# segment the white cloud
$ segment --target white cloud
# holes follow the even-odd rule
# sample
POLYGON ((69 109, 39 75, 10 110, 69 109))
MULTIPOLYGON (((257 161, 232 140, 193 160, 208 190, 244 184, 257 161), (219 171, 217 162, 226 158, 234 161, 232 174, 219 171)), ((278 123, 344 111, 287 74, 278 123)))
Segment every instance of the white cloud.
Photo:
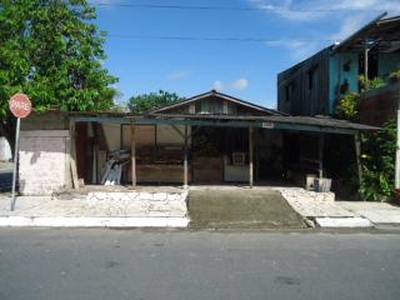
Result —
POLYGON ((400 12, 399 0, 316 0, 305 0, 301 1, 289 0, 247 0, 251 5, 270 14, 274 14, 284 19, 291 21, 308 21, 310 22, 322 19, 327 17, 330 11, 335 11, 335 10, 355 13, 360 11, 369 12, 370 15, 376 15, 383 11, 387 11, 391 14, 395 14, 400 12))
POLYGON ((314 54, 323 47, 322 43, 318 41, 313 41, 291 40, 280 40, 278 41, 273 41, 264 43, 268 46, 273 47, 280 47, 286 49, 289 53, 290 56, 293 61, 300 61, 314 54))
POLYGON ((247 88, 249 84, 249 81, 248 80, 244 78, 241 78, 237 80, 232 83, 232 88, 238 90, 242 90, 247 88))
POLYGON ((187 70, 179 70, 181 71, 172 72, 167 75, 167 79, 171 81, 178 81, 186 78, 190 76, 192 72, 187 70))
POLYGON ((365 19, 364 15, 359 15, 355 17, 348 17, 343 20, 339 29, 339 31, 331 35, 330 38, 333 41, 341 41, 345 39, 356 32, 357 31, 364 25, 365 25, 365 19))
POLYGON ((214 80, 213 89, 214 89, 218 91, 220 91, 224 90, 225 87, 223 83, 221 82, 223 81, 217 80, 215 82, 214 80))
POLYGON ((214 89, 218 91, 227 90, 242 90, 246 89, 249 85, 249 83, 248 79, 244 78, 241 78, 236 80, 231 83, 225 83, 220 80, 218 80, 214 81, 213 88, 214 89))

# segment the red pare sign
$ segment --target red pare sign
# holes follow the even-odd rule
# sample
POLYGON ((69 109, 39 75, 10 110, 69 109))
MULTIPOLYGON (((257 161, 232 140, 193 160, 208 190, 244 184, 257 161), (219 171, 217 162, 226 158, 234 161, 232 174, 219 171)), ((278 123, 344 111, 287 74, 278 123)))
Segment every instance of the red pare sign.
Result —
POLYGON ((24 118, 28 116, 31 112, 32 108, 32 104, 27 95, 20 93, 16 94, 10 98, 9 103, 9 107, 14 116, 18 118, 24 118))

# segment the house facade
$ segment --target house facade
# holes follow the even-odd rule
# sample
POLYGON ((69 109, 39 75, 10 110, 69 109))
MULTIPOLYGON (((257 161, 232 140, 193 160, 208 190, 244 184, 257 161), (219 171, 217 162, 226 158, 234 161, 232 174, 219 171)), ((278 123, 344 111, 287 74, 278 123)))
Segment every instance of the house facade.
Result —
POLYGON ((71 188, 79 189, 81 185, 103 185, 110 181, 114 184, 132 186, 154 184, 158 185, 221 184, 267 185, 287 183, 303 185, 305 176, 325 177, 334 175, 331 162, 332 148, 347 144, 337 142, 345 138, 354 145, 345 149, 346 159, 356 160, 359 156, 357 145, 359 131, 377 129, 373 127, 325 117, 294 117, 213 90, 143 115, 127 113, 105 112, 98 113, 86 112, 52 112, 42 115, 34 114, 22 121, 19 172, 20 193, 27 195, 46 194, 71 188))
POLYGON ((347 92, 360 92, 360 74, 369 79, 379 78, 387 79, 392 72, 400 69, 400 17, 384 18, 386 14, 383 14, 340 43, 328 47, 296 65, 278 74, 278 110, 293 115, 306 115, 310 116, 321 115, 335 115, 338 102, 347 92))

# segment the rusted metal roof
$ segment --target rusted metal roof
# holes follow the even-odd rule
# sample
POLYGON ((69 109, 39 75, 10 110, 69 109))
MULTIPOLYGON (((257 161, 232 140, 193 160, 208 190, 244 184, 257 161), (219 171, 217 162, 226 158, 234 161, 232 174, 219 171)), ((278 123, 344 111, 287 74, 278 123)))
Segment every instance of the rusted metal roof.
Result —
POLYGON ((240 116, 218 115, 175 114, 164 114, 158 113, 143 115, 133 115, 129 113, 122 114, 120 113, 85 113, 80 112, 76 113, 70 113, 68 117, 77 122, 90 122, 143 125, 178 125, 201 126, 233 127, 247 127, 251 126, 269 129, 317 132, 345 134, 355 134, 361 131, 366 131, 379 130, 380 128, 362 124, 322 116, 318 117, 296 116, 240 116))
POLYGON ((318 116, 314 117, 304 116, 291 116, 287 115, 277 116, 239 116, 217 115, 194 115, 187 114, 183 115, 159 114, 152 114, 147 117, 158 119, 163 119, 176 120, 180 119, 191 120, 218 120, 225 121, 223 120, 236 121, 245 121, 249 122, 254 121, 269 122, 285 124, 300 125, 310 125, 314 126, 338 128, 344 129, 367 130, 377 130, 381 128, 377 127, 371 126, 368 125, 350 122, 346 120, 337 119, 325 116, 318 116))
POLYGON ((379 52, 391 53, 400 51, 400 16, 393 17, 382 19, 388 14, 384 13, 379 16, 356 32, 345 40, 332 48, 332 52, 351 51, 359 52, 365 48, 367 42, 367 46, 374 45, 373 49, 378 50, 379 48, 379 52))

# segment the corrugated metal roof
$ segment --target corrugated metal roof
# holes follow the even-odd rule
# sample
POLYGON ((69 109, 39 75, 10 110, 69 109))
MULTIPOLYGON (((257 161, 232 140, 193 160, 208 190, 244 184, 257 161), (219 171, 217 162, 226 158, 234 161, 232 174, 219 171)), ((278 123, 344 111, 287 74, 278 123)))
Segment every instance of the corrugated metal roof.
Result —
POLYGON ((385 13, 380 15, 339 44, 333 47, 332 52, 347 51, 359 51, 365 49, 365 42, 375 42, 374 49, 379 49, 380 52, 392 52, 399 51, 400 47, 398 44, 400 40, 400 16, 382 19, 387 14, 385 13))
POLYGON ((184 114, 186 115, 178 114, 152 114, 148 116, 157 119, 172 119, 204 120, 214 120, 245 121, 249 122, 253 121, 270 122, 277 123, 307 125, 323 127, 328 127, 345 129, 364 130, 379 130, 380 128, 363 124, 348 122, 350 121, 344 120, 336 119, 324 116, 311 117, 305 116, 240 116, 218 115, 196 115, 184 114))

